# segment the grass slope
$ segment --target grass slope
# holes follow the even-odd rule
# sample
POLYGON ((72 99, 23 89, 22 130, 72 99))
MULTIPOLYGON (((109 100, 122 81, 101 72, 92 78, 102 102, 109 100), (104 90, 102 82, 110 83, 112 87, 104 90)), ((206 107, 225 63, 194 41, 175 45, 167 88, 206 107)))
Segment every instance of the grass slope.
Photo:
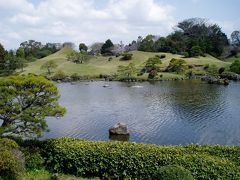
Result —
MULTIPOLYGON (((74 73, 83 76, 88 76, 97 77, 101 74, 112 74, 116 73, 119 65, 127 65, 131 62, 133 62, 139 70, 144 66, 147 59, 154 56, 158 54, 164 54, 167 56, 162 61, 161 67, 167 67, 169 63, 172 58, 182 58, 182 55, 176 55, 169 53, 159 53, 147 52, 135 51, 131 52, 133 55, 133 59, 129 61, 120 61, 121 57, 117 57, 113 56, 111 61, 108 61, 109 57, 100 56, 96 56, 92 57, 89 61, 82 64, 77 64, 67 61, 66 55, 73 50, 68 48, 63 48, 63 49, 49 56, 31 63, 24 69, 24 74, 32 73, 37 74, 44 74, 47 72, 40 69, 41 65, 50 60, 52 60, 56 62, 58 66, 55 71, 61 69, 66 75, 70 75, 74 73)), ((189 64, 197 66, 203 66, 207 64, 214 64, 220 67, 228 67, 230 64, 230 62, 221 61, 209 55, 205 57, 193 58, 183 58, 189 64)), ((176 74, 170 73, 161 73, 165 77, 178 77, 181 76, 176 74)))

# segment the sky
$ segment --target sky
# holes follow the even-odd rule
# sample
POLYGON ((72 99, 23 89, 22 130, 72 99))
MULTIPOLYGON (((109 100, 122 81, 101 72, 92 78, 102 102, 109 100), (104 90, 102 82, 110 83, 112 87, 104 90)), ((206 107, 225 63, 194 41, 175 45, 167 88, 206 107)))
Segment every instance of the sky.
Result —
POLYGON ((95 42, 103 42, 110 38, 114 43, 118 43, 122 40, 125 44, 137 39, 138 36, 145 36, 149 34, 165 36, 172 32, 177 23, 185 19, 197 17, 206 18, 211 23, 217 23, 228 36, 235 30, 240 30, 240 15, 239 11, 240 5, 240 0, 0 0, 0 43, 7 49, 14 49, 18 48, 21 42, 32 39, 43 43, 52 42, 74 42, 77 46, 81 41, 89 45, 95 42))

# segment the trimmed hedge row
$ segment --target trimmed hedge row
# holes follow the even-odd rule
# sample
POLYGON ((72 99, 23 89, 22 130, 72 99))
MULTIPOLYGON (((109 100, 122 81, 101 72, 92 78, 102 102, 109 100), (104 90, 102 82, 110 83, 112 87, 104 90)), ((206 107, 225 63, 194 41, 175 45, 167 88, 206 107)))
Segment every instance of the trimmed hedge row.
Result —
POLYGON ((124 179, 128 178, 147 179, 155 179, 156 175, 160 172, 163 166, 174 165, 180 166, 191 172, 191 175, 196 179, 240 179, 240 147, 216 146, 202 146, 198 145, 178 146, 160 146, 134 143, 120 142, 99 142, 89 141, 71 138, 60 138, 58 139, 51 139, 41 142, 42 155, 46 160, 46 167, 53 172, 58 172, 86 177, 99 177, 105 179, 124 179))

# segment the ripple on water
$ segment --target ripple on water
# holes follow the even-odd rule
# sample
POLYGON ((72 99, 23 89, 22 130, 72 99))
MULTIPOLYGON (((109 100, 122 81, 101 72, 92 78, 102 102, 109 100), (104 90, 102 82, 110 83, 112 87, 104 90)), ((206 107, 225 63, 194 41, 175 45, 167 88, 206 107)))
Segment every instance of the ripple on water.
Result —
POLYGON ((109 82, 111 89, 101 87, 105 82, 89 82, 87 86, 83 83, 78 83, 73 85, 65 83, 63 84, 58 84, 61 94, 60 103, 67 108, 67 113, 64 117, 57 120, 48 118, 48 123, 51 131, 45 134, 44 138, 67 136, 97 140, 108 140, 108 129, 118 122, 125 122, 128 126, 130 133, 130 141, 161 144, 186 144, 190 143, 213 144, 218 143, 223 144, 240 145, 239 139, 240 135, 240 120, 239 122, 240 113, 239 109, 240 105, 240 83, 232 83, 229 87, 219 86, 215 86, 192 81, 182 81, 178 82, 165 82, 150 84, 146 82, 142 83, 131 83, 109 82))

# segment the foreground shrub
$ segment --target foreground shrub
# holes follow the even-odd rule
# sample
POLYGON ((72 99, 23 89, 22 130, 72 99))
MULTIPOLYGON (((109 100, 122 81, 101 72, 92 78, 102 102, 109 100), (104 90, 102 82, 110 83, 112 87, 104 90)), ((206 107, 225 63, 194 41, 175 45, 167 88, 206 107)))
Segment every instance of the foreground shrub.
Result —
POLYGON ((47 160, 46 164, 49 169, 55 172, 58 172, 80 176, 91 177, 99 177, 105 179, 122 179, 126 178, 149 179, 154 179, 154 174, 158 173, 160 168, 167 165, 178 165, 190 171, 195 179, 240 179, 240 164, 239 160, 240 152, 240 147, 205 146, 200 146, 196 145, 181 147, 183 146, 162 146, 141 144, 122 142, 95 142, 69 138, 61 138, 59 139, 55 139, 45 140, 43 143, 44 156, 47 160))
POLYGON ((1 138, 0 141, 0 179, 20 179, 24 171, 24 167, 25 163, 24 162, 24 158, 22 153, 19 149, 19 146, 12 140, 5 138, 1 138))
POLYGON ((172 165, 167 165, 169 166, 164 166, 159 169, 154 175, 154 179, 165 180, 194 180, 193 176, 192 176, 190 171, 187 170, 180 166, 172 165))

